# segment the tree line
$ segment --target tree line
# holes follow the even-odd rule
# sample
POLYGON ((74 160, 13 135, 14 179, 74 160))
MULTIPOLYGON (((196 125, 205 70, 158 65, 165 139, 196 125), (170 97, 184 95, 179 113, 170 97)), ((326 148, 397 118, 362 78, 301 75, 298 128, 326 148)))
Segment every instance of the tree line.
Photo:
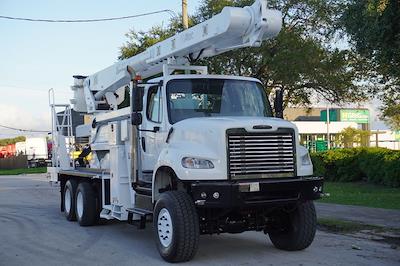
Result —
MULTIPOLYGON (((374 98, 381 99, 382 119, 386 120, 395 130, 400 128, 400 0, 268 0, 269 8, 279 9, 283 15, 283 27, 277 38, 264 42, 260 48, 247 48, 225 53, 211 58, 203 59, 197 64, 208 65, 210 73, 249 76, 258 78, 263 82, 266 92, 272 97, 278 89, 283 92, 282 108, 289 106, 308 106, 321 100, 338 105, 349 103, 362 102, 374 98)), ((182 24, 179 18, 174 18, 166 25, 156 25, 147 32, 131 30, 126 35, 127 41, 120 49, 119 59, 128 58, 141 52, 150 46, 183 30, 182 24)), ((236 6, 241 7, 253 4, 253 0, 203 0, 197 11, 188 19, 191 27, 219 13, 226 6, 236 6)))
POLYGON ((18 142, 24 142, 26 139, 26 137, 22 136, 17 136, 19 137, 11 138, 0 139, 0 146, 5 146, 10 144, 14 144, 18 142))

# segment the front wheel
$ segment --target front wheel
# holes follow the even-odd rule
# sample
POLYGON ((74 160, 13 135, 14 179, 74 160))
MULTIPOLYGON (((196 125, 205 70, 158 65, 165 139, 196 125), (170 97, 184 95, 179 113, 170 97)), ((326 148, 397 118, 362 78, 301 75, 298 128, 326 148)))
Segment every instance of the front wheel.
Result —
POLYGON ((306 201, 298 204, 296 208, 290 212, 282 213, 279 218, 280 223, 284 225, 280 230, 275 230, 269 233, 269 237, 276 248, 289 251, 302 250, 308 247, 313 241, 316 231, 317 221, 315 207, 313 201, 306 201))
POLYGON ((154 235, 158 250, 162 258, 169 262, 179 262, 188 261, 193 258, 197 250, 199 239, 199 222, 197 212, 192 199, 187 193, 180 191, 169 191, 161 194, 160 198, 157 202, 154 211, 153 217, 154 235))

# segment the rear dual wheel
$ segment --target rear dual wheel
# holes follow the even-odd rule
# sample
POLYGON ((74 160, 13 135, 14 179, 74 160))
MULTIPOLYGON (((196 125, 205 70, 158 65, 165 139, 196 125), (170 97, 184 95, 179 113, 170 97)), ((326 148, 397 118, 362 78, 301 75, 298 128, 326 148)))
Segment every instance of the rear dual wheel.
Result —
POLYGON ((79 183, 73 179, 69 179, 66 183, 64 189, 64 212, 65 216, 68 221, 73 221, 77 220, 81 226, 88 226, 93 225, 97 223, 99 219, 99 209, 97 197, 95 191, 90 183, 84 182, 79 183))
POLYGON ((81 182, 77 188, 75 200, 76 204, 76 216, 78 223, 82 226, 88 226, 96 224, 99 220, 99 216, 97 204, 97 200, 95 192, 93 188, 89 183, 85 182, 81 182))
POLYGON ((77 181, 72 179, 71 179, 66 182, 66 183, 64 187, 64 197, 63 201, 64 205, 64 214, 67 220, 70 221, 74 221, 76 220, 75 207, 75 195, 78 185, 77 181))

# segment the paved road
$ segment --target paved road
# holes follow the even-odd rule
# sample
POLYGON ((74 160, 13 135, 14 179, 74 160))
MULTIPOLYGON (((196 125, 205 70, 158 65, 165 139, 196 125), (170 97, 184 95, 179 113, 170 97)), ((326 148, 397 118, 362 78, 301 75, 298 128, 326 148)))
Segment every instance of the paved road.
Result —
MULTIPOLYGON (((152 237, 151 227, 145 230, 138 230, 134 227, 125 223, 111 222, 92 227, 81 227, 76 223, 66 221, 59 209, 58 188, 49 186, 43 175, 32 175, 28 176, 0 176, 0 265, 112 265, 160 265, 164 264, 157 252, 152 237)), ((314 242, 311 247, 304 251, 296 252, 287 252, 276 250, 262 233, 250 232, 234 235, 205 236, 201 237, 199 250, 195 258, 187 265, 343 265, 400 265, 400 249, 391 249, 388 244, 318 231, 314 242), (352 249, 352 245, 360 246, 361 250, 352 249)))
POLYGON ((378 208, 373 208, 358 206, 323 203, 318 202, 316 205, 318 216, 322 218, 333 218, 343 220, 354 221, 361 222, 367 224, 380 226, 398 229, 400 229, 400 210, 390 210, 378 208))

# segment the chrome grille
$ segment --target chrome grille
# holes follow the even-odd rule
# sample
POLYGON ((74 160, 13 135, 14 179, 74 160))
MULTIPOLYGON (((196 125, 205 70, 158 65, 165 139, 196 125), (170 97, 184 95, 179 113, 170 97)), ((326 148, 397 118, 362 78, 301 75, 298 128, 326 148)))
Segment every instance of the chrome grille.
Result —
POLYGON ((284 129, 277 132, 265 133, 249 133, 243 130, 228 130, 228 164, 230 177, 236 179, 246 178, 293 177, 295 174, 295 157, 294 134, 292 130, 288 129, 284 129))

